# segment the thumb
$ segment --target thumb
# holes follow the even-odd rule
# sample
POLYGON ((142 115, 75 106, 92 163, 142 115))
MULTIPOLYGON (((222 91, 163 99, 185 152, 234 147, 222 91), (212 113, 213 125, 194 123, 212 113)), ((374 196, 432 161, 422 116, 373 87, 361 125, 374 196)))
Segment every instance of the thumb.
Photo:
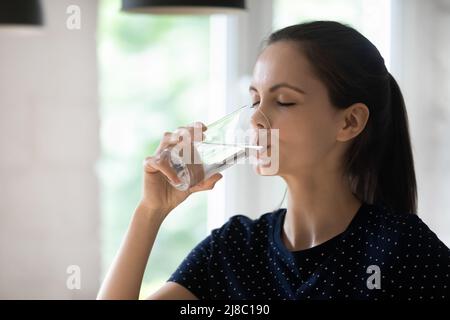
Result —
POLYGON ((209 190, 213 189, 217 181, 218 181, 223 177, 222 174, 218 173, 216 173, 216 174, 192 187, 189 190, 190 193, 194 193, 195 192, 209 190))

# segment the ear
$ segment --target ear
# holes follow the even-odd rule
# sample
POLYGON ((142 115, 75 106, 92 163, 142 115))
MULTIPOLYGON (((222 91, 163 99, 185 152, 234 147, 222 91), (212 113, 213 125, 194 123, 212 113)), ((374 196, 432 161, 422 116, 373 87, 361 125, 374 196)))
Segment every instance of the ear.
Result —
POLYGON ((337 138, 336 136, 337 141, 345 142, 350 140, 357 136, 361 132, 363 131, 366 125, 369 118, 370 113, 368 108, 365 104, 361 103, 356 103, 343 110, 342 115, 340 122, 340 126, 338 129, 337 138))

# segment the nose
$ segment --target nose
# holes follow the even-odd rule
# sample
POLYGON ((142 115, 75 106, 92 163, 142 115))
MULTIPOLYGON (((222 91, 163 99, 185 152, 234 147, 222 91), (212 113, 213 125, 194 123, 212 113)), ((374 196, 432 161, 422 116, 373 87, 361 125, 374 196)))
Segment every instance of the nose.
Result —
POLYGON ((256 145, 261 146, 264 148, 267 148, 269 143, 269 138, 271 130, 271 125, 270 120, 267 114, 262 110, 261 105, 255 107, 255 108, 251 118, 251 124, 253 128, 253 136, 252 138, 256 145))
POLYGON ((261 106, 254 106, 254 111, 251 117, 251 122, 252 126, 256 129, 267 129, 271 128, 270 120, 269 119, 267 115, 262 111, 261 106))

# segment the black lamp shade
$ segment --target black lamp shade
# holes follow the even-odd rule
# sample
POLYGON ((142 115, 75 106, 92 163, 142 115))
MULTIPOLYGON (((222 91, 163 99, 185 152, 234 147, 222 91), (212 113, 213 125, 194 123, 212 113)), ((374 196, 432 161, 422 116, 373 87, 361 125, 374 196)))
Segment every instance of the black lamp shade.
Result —
POLYGON ((39 0, 0 0, 0 25, 18 25, 39 26, 43 25, 42 9, 41 4, 39 0))
POLYGON ((202 14, 225 13, 230 13, 245 10, 245 1, 243 0, 185 0, 122 0, 122 11, 141 13, 160 14, 202 14))

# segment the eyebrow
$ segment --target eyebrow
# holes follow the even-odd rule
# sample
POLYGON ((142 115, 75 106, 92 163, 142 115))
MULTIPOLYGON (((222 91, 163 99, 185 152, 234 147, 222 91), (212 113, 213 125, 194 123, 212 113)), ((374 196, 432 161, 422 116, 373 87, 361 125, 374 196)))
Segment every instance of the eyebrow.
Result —
MULTIPOLYGON (((285 87, 293 90, 298 92, 302 94, 307 94, 303 90, 297 87, 291 85, 287 83, 280 83, 273 86, 269 89, 269 92, 272 92, 277 90, 280 88, 285 87)), ((257 89, 254 86, 250 86, 249 89, 249 91, 256 91, 257 93, 257 89)))

